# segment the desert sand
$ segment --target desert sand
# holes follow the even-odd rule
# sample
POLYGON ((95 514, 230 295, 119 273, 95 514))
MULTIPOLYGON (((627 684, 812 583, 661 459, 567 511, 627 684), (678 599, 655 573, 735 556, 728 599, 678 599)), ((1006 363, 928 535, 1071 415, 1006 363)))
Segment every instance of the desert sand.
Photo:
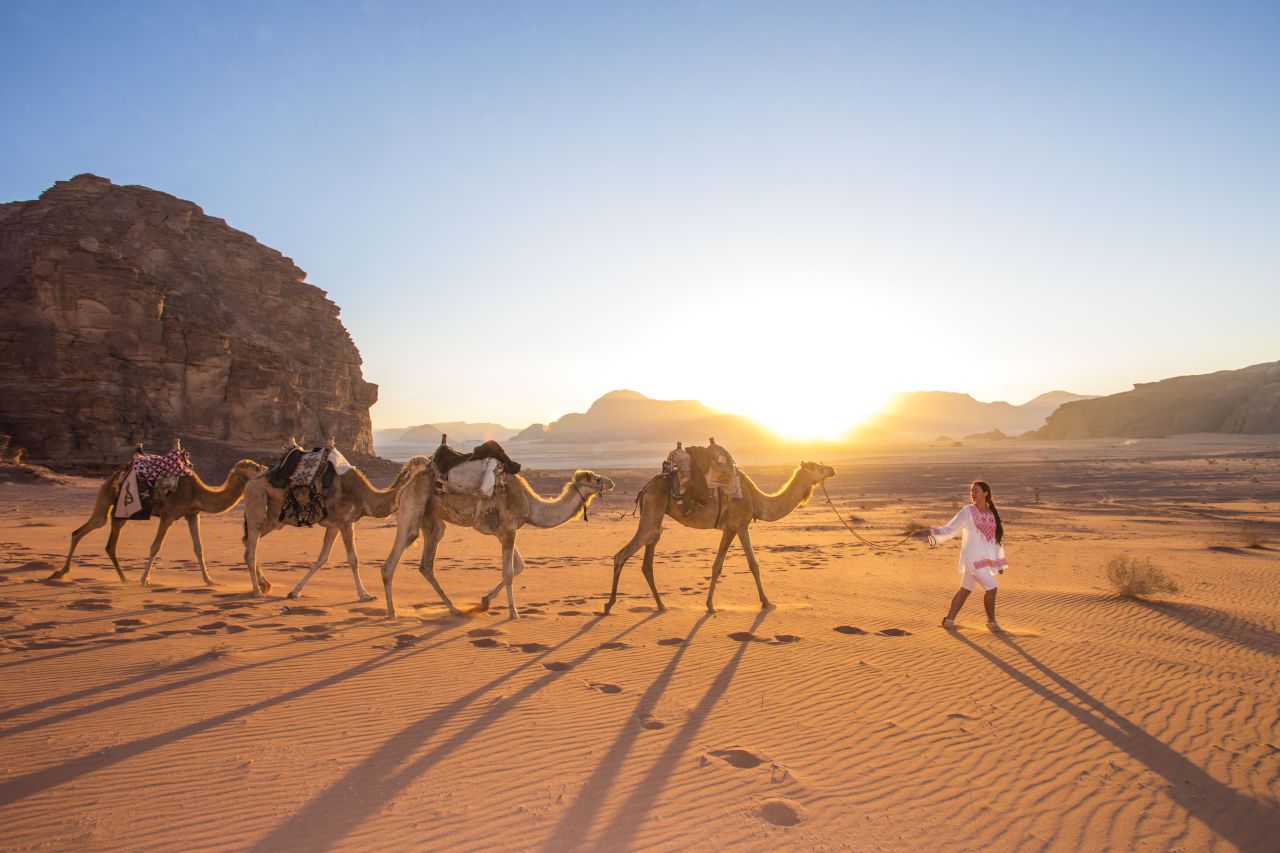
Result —
MULTIPOLYGON (((240 552, 241 511, 203 519, 205 549, 217 586, 202 586, 185 529, 172 530, 148 589, 137 585, 155 522, 126 525, 120 555, 132 583, 120 586, 103 552, 105 529, 88 536, 66 581, 43 583, 91 507, 96 480, 0 485, 0 846, 7 850, 525 850, 622 849, 989 850, 1275 850, 1280 822, 1280 440, 1040 444, 1030 442, 840 459, 828 487, 837 507, 870 539, 889 540, 909 521, 944 524, 978 475, 991 482, 1006 523, 1011 570, 1001 578, 1000 635, 987 632, 978 595, 970 598, 953 632, 937 625, 956 586, 957 543, 875 552, 855 542, 818 495, 783 521, 751 528, 773 610, 761 612, 739 547, 731 549, 713 617, 702 606, 717 535, 666 524, 655 572, 670 611, 655 613, 635 558, 621 579, 626 599, 603 618, 614 553, 633 532, 632 498, 650 471, 597 469, 617 479, 619 489, 585 522, 522 532, 521 620, 509 620, 504 609, 451 618, 415 569, 420 548, 411 548, 395 579, 400 620, 388 624, 380 601, 360 605, 340 554, 294 602, 282 598, 319 549, 320 530, 285 530, 261 542, 262 568, 277 586, 269 599, 252 600, 240 552), (1119 553, 1149 559, 1182 584, 1181 594, 1144 601, 1117 599, 1104 578, 1106 560, 1119 553)), ((458 603, 474 602, 498 580, 497 543, 470 531, 450 530, 436 559, 442 584, 458 603)), ((392 519, 359 523, 364 583, 381 598, 379 569, 395 531, 392 519)), ((762 488, 778 489, 789 467, 747 467, 762 488)), ((533 480, 544 495, 563 480, 550 474, 533 480)))

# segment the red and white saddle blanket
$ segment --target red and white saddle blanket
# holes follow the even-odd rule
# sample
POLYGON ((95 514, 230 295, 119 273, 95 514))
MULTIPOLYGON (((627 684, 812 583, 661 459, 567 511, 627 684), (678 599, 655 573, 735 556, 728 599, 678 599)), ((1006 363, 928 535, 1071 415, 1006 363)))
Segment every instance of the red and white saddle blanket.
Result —
POLYGON ((154 455, 135 453, 121 485, 114 512, 115 517, 138 520, 149 518, 152 510, 152 497, 158 482, 175 483, 180 476, 194 476, 195 472, 188 453, 184 450, 174 449, 164 454, 154 455))

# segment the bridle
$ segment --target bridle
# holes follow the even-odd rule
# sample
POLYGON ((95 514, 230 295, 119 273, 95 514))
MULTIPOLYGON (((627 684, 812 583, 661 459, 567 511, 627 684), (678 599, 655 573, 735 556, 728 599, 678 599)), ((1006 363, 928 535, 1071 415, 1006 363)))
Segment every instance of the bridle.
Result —
MULTIPOLYGON (((573 487, 581 501, 582 518, 584 522, 588 522, 588 503, 593 493, 584 494, 580 488, 580 483, 575 481, 573 487)), ((595 476, 595 483, 597 491, 594 494, 598 496, 603 504, 605 503, 603 481, 603 476, 595 476)))

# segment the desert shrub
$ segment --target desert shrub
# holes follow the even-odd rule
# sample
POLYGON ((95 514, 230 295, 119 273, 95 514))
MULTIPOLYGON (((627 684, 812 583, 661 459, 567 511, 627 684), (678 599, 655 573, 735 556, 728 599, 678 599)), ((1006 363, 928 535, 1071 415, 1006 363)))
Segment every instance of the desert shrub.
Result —
POLYGON ((932 526, 923 524, 916 520, 912 519, 905 522, 903 527, 899 535, 905 536, 914 534, 923 531, 930 530, 932 526))
POLYGON ((1117 555, 1108 561, 1106 569, 1107 578, 1120 597, 1127 598, 1137 598, 1160 593, 1178 594, 1180 586, 1147 559, 1132 558, 1127 555, 1117 555))

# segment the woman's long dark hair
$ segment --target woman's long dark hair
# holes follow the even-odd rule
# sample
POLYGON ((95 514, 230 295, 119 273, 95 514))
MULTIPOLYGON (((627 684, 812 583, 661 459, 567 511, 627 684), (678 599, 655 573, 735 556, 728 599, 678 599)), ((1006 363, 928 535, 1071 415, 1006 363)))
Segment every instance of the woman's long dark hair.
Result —
POLYGON ((985 481, 974 481, 974 485, 977 485, 982 491, 986 498, 989 509, 995 517, 996 527, 995 539, 998 544, 1002 543, 1003 535, 1004 532, 1000 514, 993 500, 990 486, 985 481))

